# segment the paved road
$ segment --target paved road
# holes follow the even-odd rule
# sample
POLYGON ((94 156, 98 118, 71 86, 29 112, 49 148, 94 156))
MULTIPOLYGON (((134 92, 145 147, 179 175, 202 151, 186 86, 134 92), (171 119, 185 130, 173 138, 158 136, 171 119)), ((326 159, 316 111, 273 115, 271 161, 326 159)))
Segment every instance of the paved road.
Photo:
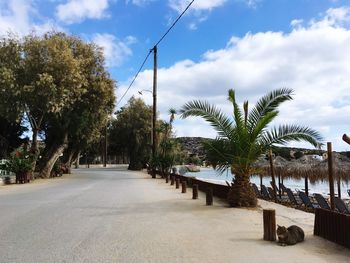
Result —
POLYGON ((182 262, 294 262, 349 262, 350 251, 312 236, 313 217, 309 214, 283 207, 279 209, 278 222, 287 225, 298 223, 306 230, 308 240, 296 246, 283 248, 273 243, 267 243, 261 240, 262 234, 261 210, 237 209, 227 209, 224 204, 216 200, 213 207, 205 207, 204 196, 200 194, 200 200, 191 200, 191 193, 182 194, 161 179, 155 180, 144 174, 126 171, 124 166, 116 169, 86 169, 74 170, 75 174, 48 180, 40 180, 31 184, 0 187, 0 263, 15 262, 119 262, 161 263, 182 262))
MULTIPOLYGON (((117 260, 123 257, 123 246, 131 240, 125 240, 125 225, 130 225, 124 218, 136 211, 142 209, 142 204, 136 204, 135 200, 142 200, 147 190, 141 187, 144 178, 138 173, 127 173, 125 167, 117 169, 87 169, 75 170, 76 175, 65 175, 64 178, 60 178, 38 182, 28 185, 19 185, 7 186, 0 188, 0 262, 121 262, 117 260), (130 185, 133 192, 127 193, 130 185), (124 236, 119 239, 120 235, 124 236)), ((136 238, 130 235, 130 239, 136 238)), ((139 218, 142 225, 142 218, 139 218)))

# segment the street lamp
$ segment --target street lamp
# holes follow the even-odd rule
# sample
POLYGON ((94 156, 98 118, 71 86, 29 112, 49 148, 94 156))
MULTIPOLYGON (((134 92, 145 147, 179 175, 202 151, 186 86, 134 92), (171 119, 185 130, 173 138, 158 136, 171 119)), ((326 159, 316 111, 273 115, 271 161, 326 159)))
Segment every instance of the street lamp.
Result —
POLYGON ((149 92, 152 94, 154 93, 150 90, 146 89, 143 89, 137 92, 141 95, 143 95, 143 93, 144 91, 149 92))

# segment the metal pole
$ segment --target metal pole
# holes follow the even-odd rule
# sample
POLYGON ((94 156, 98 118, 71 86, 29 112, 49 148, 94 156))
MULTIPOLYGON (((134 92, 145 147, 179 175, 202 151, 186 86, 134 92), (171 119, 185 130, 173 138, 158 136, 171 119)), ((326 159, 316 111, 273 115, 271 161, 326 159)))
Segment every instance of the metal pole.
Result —
POLYGON ((156 132, 157 104, 157 46, 154 46, 153 50, 154 56, 154 62, 153 89, 153 112, 152 131, 152 157, 155 157, 156 152, 157 138, 156 132))
POLYGON ((334 210, 335 210, 334 196, 334 178, 333 161, 332 148, 332 144, 331 142, 327 142, 327 146, 328 162, 329 181, 330 195, 330 199, 331 209, 334 210))

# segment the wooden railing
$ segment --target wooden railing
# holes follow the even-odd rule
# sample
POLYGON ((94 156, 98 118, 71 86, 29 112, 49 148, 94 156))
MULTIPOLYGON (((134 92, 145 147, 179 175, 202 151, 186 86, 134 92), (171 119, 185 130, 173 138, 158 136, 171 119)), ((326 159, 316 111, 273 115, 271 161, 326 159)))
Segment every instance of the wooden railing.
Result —
POLYGON ((314 235, 319 236, 328 240, 336 243, 345 247, 350 248, 350 215, 344 214, 329 210, 321 209, 316 209, 315 214, 314 235))
MULTIPOLYGON (((206 192, 210 187, 213 191, 213 195, 222 199, 226 200, 228 192, 229 192, 229 187, 226 185, 217 184, 210 182, 199 180, 193 177, 189 177, 185 176, 175 173, 171 173, 170 176, 175 176, 175 178, 179 178, 180 182, 185 181, 190 188, 193 184, 197 184, 200 191, 206 192)), ((156 171, 157 176, 158 175, 162 175, 160 171, 156 171)), ((149 175, 153 172, 149 171, 149 175)))

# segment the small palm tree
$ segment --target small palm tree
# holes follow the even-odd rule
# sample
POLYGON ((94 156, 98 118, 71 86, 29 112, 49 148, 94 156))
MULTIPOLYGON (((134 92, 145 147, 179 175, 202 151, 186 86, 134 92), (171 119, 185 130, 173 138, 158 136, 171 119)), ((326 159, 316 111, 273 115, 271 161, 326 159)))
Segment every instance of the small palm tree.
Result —
POLYGON ((229 90, 228 95, 228 100, 233 104, 233 119, 226 116, 220 110, 206 102, 196 100, 185 104, 181 110, 181 117, 198 116, 203 118, 212 125, 218 133, 218 137, 211 142, 207 142, 207 157, 216 169, 222 172, 230 167, 234 177, 233 182, 228 195, 228 200, 231 206, 244 206, 253 207, 257 205, 257 200, 253 190, 250 184, 250 176, 256 171, 252 164, 257 160, 260 155, 265 153, 275 144, 283 145, 291 141, 305 141, 311 143, 314 147, 319 147, 322 140, 321 135, 316 131, 307 127, 295 125, 281 125, 276 128, 268 129, 268 125, 278 116, 278 108, 280 104, 286 101, 292 100, 292 89, 279 89, 269 93, 261 98, 252 109, 248 112, 248 100, 243 103, 243 112, 237 104, 234 90, 229 90))

